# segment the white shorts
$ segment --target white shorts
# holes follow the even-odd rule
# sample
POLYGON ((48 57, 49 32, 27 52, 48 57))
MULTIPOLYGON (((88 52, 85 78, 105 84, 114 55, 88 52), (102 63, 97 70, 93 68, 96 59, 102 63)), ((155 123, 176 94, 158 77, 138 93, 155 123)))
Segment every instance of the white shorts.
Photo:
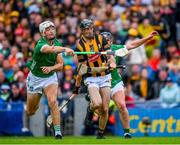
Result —
POLYGON ((58 84, 58 79, 56 73, 55 73, 51 76, 46 78, 38 77, 34 75, 30 72, 29 72, 26 82, 27 92, 33 94, 38 93, 42 94, 43 93, 43 89, 48 86, 52 84, 58 84))
POLYGON ((107 87, 111 87, 111 74, 107 74, 109 75, 94 77, 87 77, 84 81, 84 83, 89 87, 87 88, 93 87, 97 87, 99 89, 100 88, 107 87))
POLYGON ((111 89, 111 97, 117 92, 123 90, 124 90, 124 84, 122 80, 121 82, 120 82, 117 84, 112 88, 111 89))

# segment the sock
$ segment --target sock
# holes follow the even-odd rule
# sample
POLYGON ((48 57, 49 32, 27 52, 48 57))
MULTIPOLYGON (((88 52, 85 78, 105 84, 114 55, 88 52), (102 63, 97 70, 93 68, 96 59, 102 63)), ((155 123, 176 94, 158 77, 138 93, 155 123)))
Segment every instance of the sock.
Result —
POLYGON ((129 133, 130 131, 130 129, 128 128, 126 129, 124 129, 124 133, 129 133))
POLYGON ((55 135, 56 136, 57 135, 61 135, 61 132, 60 125, 54 125, 55 135))
POLYGON ((98 132, 100 134, 104 134, 104 129, 100 129, 99 127, 98 132))

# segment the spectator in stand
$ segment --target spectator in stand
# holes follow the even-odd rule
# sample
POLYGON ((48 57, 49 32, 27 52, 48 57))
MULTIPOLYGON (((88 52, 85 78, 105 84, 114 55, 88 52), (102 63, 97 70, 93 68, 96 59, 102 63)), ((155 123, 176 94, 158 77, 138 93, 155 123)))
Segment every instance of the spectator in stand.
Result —
POLYGON ((12 69, 8 60, 4 60, 3 63, 3 68, 2 66, 4 74, 6 79, 10 82, 12 82, 14 78, 13 74, 14 75, 13 69, 12 69))
POLYGON ((71 95, 71 92, 74 87, 75 80, 72 78, 74 77, 73 74, 73 70, 71 66, 70 65, 66 65, 64 68, 64 70, 63 77, 61 81, 63 81, 59 84, 63 84, 61 86, 61 91, 63 94, 68 96, 71 95))
POLYGON ((11 85, 11 90, 12 92, 10 97, 10 101, 13 102, 25 101, 25 96, 23 96, 20 92, 20 88, 18 83, 17 82, 13 82, 11 85))
POLYGON ((148 64, 149 62, 149 66, 154 70, 152 71, 157 71, 158 69, 158 68, 161 58, 160 50, 158 49, 154 49, 153 52, 153 54, 151 58, 150 57, 148 64))
POLYGON ((139 99, 140 96, 137 95, 137 88, 136 90, 138 83, 139 85, 140 77, 140 66, 138 65, 132 65, 131 72, 131 74, 129 74, 128 81, 126 82, 130 83, 131 89, 132 87, 132 92, 133 96, 135 99, 139 99))
POLYGON ((132 87, 130 83, 128 83, 125 88, 125 97, 126 105, 128 108, 132 108, 135 107, 135 98, 133 98, 134 95, 132 91, 132 87))
POLYGON ((167 50, 167 56, 166 56, 169 62, 170 60, 171 62, 172 57, 173 59, 174 54, 176 54, 180 55, 180 50, 178 50, 178 49, 174 42, 173 43, 172 41, 168 43, 167 50))
POLYGON ((17 81, 18 85, 19 85, 20 93, 25 96, 26 96, 26 85, 25 81, 26 81, 24 74, 22 71, 18 71, 16 74, 15 76, 14 74, 14 81, 17 81))
POLYGON ((173 56, 173 57, 169 63, 168 62, 169 72, 169 76, 172 80, 172 81, 176 83, 180 86, 180 55, 177 53, 176 52, 173 56))
POLYGON ((152 96, 151 92, 152 82, 148 77, 148 72, 146 68, 144 68, 141 70, 141 74, 140 79, 137 84, 135 89, 134 90, 135 93, 139 96, 140 96, 139 100, 140 99, 146 100, 151 98, 152 96))
POLYGON ((168 22, 162 17, 161 17, 162 15, 159 8, 158 8, 154 10, 152 19, 151 20, 151 25, 153 26, 154 30, 158 31, 159 35, 160 33, 161 38, 160 47, 161 55, 164 56, 166 55, 167 51, 167 43, 170 36, 170 31, 168 22))
POLYGON ((2 64, 4 59, 4 56, 1 52, 0 55, 0 68, 2 68, 2 64))
POLYGON ((166 80, 168 75, 168 68, 163 68, 161 69, 160 69, 158 73, 158 77, 152 85, 152 89, 150 90, 152 95, 150 96, 152 97, 147 99, 158 99, 160 94, 160 90, 165 87, 166 80))
POLYGON ((130 25, 130 21, 126 20, 125 20, 123 21, 122 22, 122 27, 120 31, 119 32, 120 38, 121 36, 121 42, 122 40, 121 44, 125 44, 126 41, 128 37, 128 32, 130 25))
POLYGON ((17 46, 13 46, 11 49, 11 52, 8 58, 9 62, 12 68, 15 64, 17 64, 17 57, 16 56, 19 50, 18 50, 17 46))
POLYGON ((0 31, 3 31, 4 29, 4 19, 1 15, 0 17, 0 31))
POLYGON ((166 83, 165 87, 160 90, 160 96, 161 106, 164 108, 172 108, 178 106, 178 105, 180 102, 180 90, 177 84, 173 82, 171 78, 169 76, 166 80, 166 83))
POLYGON ((5 84, 9 84, 9 80, 7 80, 5 76, 2 68, 0 68, 0 88, 1 86, 1 85, 5 84))
POLYGON ((5 35, 1 37, 5 37, 3 38, 2 39, 1 43, 2 47, 0 49, 0 53, 2 53, 3 54, 5 59, 8 59, 8 57, 10 54, 10 46, 9 41, 5 38, 6 36, 5 35))
POLYGON ((2 84, 0 88, 0 101, 3 102, 1 101, 6 102, 8 102, 10 98, 11 94, 11 90, 10 85, 6 84, 2 84))

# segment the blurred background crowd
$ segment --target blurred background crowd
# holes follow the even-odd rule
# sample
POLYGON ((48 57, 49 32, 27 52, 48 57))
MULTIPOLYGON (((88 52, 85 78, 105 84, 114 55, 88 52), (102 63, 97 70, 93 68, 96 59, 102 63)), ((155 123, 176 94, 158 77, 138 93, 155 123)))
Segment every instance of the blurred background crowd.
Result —
MULTIPOLYGON (((9 102, 26 101, 26 88, 25 84, 28 71, 25 65, 27 60, 31 59, 34 47, 41 36, 40 35, 38 27, 41 22, 46 19, 50 19, 55 23, 57 32, 57 38, 62 42, 64 46, 74 49, 76 48, 76 40, 79 38, 80 34, 79 22, 85 18, 92 18, 94 21, 94 25, 96 33, 107 31, 111 32, 114 35, 114 44, 125 44, 133 40, 147 36, 150 32, 154 30, 158 31, 159 36, 135 50, 131 51, 127 57, 123 58, 121 63, 127 65, 127 68, 122 73, 126 88, 126 100, 133 102, 141 100, 161 99, 163 107, 172 107, 177 106, 180 99, 180 1, 176 0, 90 0, 1 0, 0 3, 0 102, 9 102)), ((59 95, 70 95, 74 85, 74 73, 76 66, 76 62, 71 56, 63 56, 65 65, 64 67, 64 71, 58 73, 60 88, 59 95)))

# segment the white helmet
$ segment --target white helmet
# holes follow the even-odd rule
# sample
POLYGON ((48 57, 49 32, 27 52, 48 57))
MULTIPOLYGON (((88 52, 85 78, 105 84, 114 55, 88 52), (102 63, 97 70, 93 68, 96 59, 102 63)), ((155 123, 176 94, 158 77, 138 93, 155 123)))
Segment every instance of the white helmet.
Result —
POLYGON ((39 29, 40 33, 44 33, 44 32, 46 29, 47 28, 51 26, 55 27, 54 23, 50 21, 45 21, 39 24, 39 29))

